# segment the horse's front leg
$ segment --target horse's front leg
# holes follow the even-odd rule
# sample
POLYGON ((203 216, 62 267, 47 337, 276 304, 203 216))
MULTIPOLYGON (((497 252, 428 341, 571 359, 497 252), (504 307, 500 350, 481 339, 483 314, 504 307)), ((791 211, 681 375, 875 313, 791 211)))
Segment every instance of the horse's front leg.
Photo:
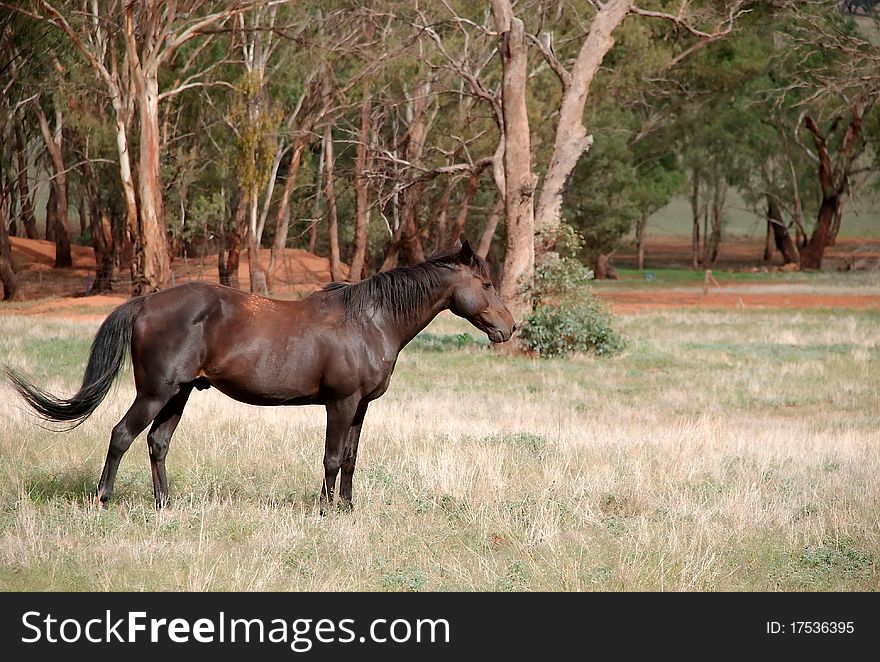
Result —
POLYGON ((352 482, 356 463, 359 440, 363 422, 367 409, 368 403, 364 401, 358 405, 355 417, 349 430, 343 449, 342 469, 339 494, 341 508, 348 511, 352 510, 352 482))
POLYGON ((327 421, 324 458, 323 462, 325 475, 321 493, 321 508, 322 512, 332 504, 337 476, 342 463, 346 440, 356 415, 360 401, 360 397, 350 397, 345 399, 330 402, 326 404, 327 421))

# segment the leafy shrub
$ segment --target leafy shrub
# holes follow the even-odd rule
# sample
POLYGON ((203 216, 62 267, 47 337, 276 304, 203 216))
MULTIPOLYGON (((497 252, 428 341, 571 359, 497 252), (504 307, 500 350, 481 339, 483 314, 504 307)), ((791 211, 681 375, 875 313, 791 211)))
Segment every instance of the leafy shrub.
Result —
POLYGON ((550 261, 536 269, 536 279, 532 290, 533 311, 526 320, 522 332, 522 343, 543 357, 559 356, 575 352, 593 352, 598 355, 612 355, 621 351, 625 345, 623 338, 612 328, 612 317, 607 308, 594 298, 587 286, 594 274, 574 258, 558 258, 550 261))

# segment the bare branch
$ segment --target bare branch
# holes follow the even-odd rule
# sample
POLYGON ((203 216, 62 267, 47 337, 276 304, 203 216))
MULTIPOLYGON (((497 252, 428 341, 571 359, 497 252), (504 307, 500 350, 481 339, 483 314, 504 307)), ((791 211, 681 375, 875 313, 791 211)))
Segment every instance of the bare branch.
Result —
POLYGON ((683 1, 677 15, 656 11, 643 9, 637 6, 633 5, 630 10, 634 14, 650 18, 656 18, 669 21, 682 28, 694 36, 704 39, 716 39, 731 32, 737 18, 751 10, 741 8, 745 0, 737 0, 730 8, 727 18, 716 26, 712 32, 707 32, 698 29, 686 20, 685 11, 687 3, 683 1))
MULTIPOLYGON (((227 81, 220 80, 216 81, 206 81, 194 80, 194 81, 183 83, 174 88, 161 93, 157 96, 160 101, 178 94, 188 89, 203 87, 224 87, 235 90, 235 86, 227 81)), ((195 78, 196 76, 191 77, 195 78)))
POLYGON ((229 8, 205 16, 191 24, 174 38, 170 34, 168 43, 157 57, 157 62, 161 64, 167 61, 173 54, 175 50, 207 28, 217 23, 252 9, 273 7, 279 5, 288 4, 289 0, 259 0, 229 8))
POLYGON ((571 85, 571 74, 562 64, 557 57, 553 49, 551 32, 544 32, 541 40, 537 36, 526 33, 526 37, 529 42, 538 49, 545 60, 560 80, 562 86, 563 94, 566 94, 571 85))

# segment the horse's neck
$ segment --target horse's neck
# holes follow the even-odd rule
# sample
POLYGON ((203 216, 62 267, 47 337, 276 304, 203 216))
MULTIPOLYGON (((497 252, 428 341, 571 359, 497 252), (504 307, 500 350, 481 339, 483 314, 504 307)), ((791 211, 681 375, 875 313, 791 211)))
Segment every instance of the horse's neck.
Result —
POLYGON ((436 317, 442 311, 449 308, 451 289, 450 284, 444 283, 437 290, 435 294, 421 310, 415 311, 402 322, 389 320, 390 327, 397 336, 399 349, 402 349, 436 317))

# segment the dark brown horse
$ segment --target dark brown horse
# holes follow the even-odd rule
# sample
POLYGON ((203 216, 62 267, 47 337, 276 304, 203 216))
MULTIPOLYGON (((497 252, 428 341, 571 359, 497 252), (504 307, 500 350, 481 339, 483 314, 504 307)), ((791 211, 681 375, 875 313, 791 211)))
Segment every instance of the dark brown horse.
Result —
POLYGON ((135 438, 152 422, 147 439, 157 508, 165 505, 168 497, 165 461, 171 439, 192 390, 213 387, 239 401, 256 405, 325 404, 327 415, 322 506, 331 504, 338 473, 342 469, 339 493, 342 507, 350 508, 359 437, 368 404, 386 391, 400 351, 442 310, 449 309, 486 333, 493 343, 508 341, 515 329, 514 319, 493 288, 486 263, 467 244, 434 256, 419 264, 382 273, 357 284, 333 284, 300 301, 274 300, 215 285, 194 282, 130 300, 114 310, 103 323, 93 341, 80 390, 68 399, 58 398, 6 370, 17 391, 45 420, 81 424, 106 396, 130 349, 137 393, 134 402, 112 432, 106 461, 96 490, 100 505, 109 500, 120 460, 135 438))

